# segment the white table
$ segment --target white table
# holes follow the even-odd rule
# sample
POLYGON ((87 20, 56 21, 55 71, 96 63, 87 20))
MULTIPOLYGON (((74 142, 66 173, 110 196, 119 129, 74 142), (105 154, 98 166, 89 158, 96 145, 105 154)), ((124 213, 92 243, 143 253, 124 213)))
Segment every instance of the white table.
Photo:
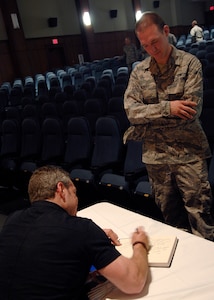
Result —
POLYGON ((102 228, 111 228, 118 234, 119 238, 129 237, 137 226, 143 226, 148 235, 176 235, 179 239, 176 251, 170 268, 160 268, 150 267, 150 277, 144 292, 139 295, 127 296, 118 291, 108 295, 108 299, 134 299, 179 300, 214 300, 214 242, 209 241, 185 232, 152 219, 125 209, 106 202, 102 202, 83 209, 78 212, 78 216, 90 218, 102 228))

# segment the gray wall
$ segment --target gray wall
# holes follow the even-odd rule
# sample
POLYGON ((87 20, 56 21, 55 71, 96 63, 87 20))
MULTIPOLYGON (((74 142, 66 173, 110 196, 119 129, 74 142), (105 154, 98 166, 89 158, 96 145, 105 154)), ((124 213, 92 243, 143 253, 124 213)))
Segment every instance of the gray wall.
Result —
MULTIPOLYGON (((24 30, 25 38, 35 38, 53 36, 80 34, 80 28, 75 4, 75 0, 17 0, 17 4, 19 9, 20 15, 24 30), (47 19, 51 17, 57 17, 58 21, 58 26, 52 28, 48 27, 47 19)), ((134 14, 131 0, 110 0, 106 1, 96 0, 89 0, 89 4, 91 11, 92 25, 95 33, 102 32, 122 31, 133 30, 135 21, 135 16, 134 14), (117 9, 118 13, 116 18, 111 20, 108 10, 117 9)), ((191 25, 192 19, 197 19, 200 24, 204 24, 204 11, 207 10, 214 1, 192 0, 160 0, 159 8, 154 9, 152 0, 141 0, 142 11, 153 10, 160 14, 169 26, 186 25, 191 25)), ((2 18, 1 11, 0 14, 0 40, 8 39, 2 18)))
POLYGON ((143 11, 152 10, 156 12, 161 15, 161 16, 169 26, 186 25, 190 25, 191 27, 191 23, 193 19, 197 19, 199 24, 200 23, 204 23, 204 1, 184 0, 160 0, 159 3, 159 7, 154 9, 153 5, 153 1, 149 1, 141 0, 141 6, 143 11))
POLYGON ((80 33, 79 23, 75 4, 75 0, 17 0, 17 3, 19 10, 23 26, 25 37, 28 38, 43 37, 57 35, 71 35, 80 33), (57 17, 58 23, 57 27, 48 27, 48 22, 47 20, 51 17, 57 17))
POLYGON ((92 10, 91 15, 94 32, 107 32, 116 31, 133 30, 135 22, 135 17, 132 4, 132 1, 128 0, 116 0, 118 1, 112 0, 105 1, 93 0, 89 0, 90 7, 92 10), (111 19, 109 15, 109 10, 117 10, 117 18, 111 19))

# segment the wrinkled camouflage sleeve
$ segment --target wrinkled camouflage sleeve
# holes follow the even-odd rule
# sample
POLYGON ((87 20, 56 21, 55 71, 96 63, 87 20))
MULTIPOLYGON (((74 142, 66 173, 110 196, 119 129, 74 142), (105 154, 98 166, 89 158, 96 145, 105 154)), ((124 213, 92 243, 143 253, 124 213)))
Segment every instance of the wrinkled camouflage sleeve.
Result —
POLYGON ((164 101, 160 103, 150 104, 145 104, 143 95, 147 94, 147 98, 153 99, 156 98, 156 86, 152 77, 149 76, 150 72, 148 72, 148 76, 151 77, 150 80, 147 80, 147 77, 143 70, 141 70, 140 65, 139 63, 131 73, 129 83, 126 91, 124 97, 124 107, 128 118, 131 124, 146 124, 153 119, 159 118, 170 115, 170 106, 168 101, 164 101), (145 81, 145 76, 148 85, 143 84, 145 81))
POLYGON ((190 99, 198 104, 196 107, 197 113, 197 115, 195 115, 195 118, 199 117, 201 113, 203 104, 203 78, 201 62, 195 57, 193 55, 193 58, 190 64, 189 69, 188 75, 185 83, 183 99, 190 99))

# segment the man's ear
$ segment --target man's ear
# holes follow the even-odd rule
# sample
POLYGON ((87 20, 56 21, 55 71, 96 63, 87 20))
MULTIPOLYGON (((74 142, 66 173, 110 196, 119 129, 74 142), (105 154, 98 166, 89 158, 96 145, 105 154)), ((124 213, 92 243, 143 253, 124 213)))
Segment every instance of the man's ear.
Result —
POLYGON ((163 30, 163 31, 166 35, 168 37, 170 30, 168 25, 164 25, 163 30))
POLYGON ((57 192, 64 201, 65 199, 65 192, 64 194, 65 187, 63 183, 62 182, 58 182, 57 185, 57 192))

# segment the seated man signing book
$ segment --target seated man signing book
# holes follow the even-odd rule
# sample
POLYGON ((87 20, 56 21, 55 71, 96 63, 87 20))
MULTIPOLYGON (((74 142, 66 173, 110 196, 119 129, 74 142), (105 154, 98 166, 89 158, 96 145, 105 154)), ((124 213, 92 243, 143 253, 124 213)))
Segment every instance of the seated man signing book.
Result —
POLYGON ((90 268, 93 265, 101 275, 110 281, 116 287, 126 293, 132 294, 141 292, 145 285, 148 274, 148 237, 141 227, 132 234, 133 254, 131 258, 126 258, 114 247, 120 244, 117 235, 111 230, 103 230, 95 224, 92 220, 76 216, 78 204, 78 199, 76 195, 76 189, 67 172, 57 166, 43 166, 34 172, 29 182, 28 191, 31 204, 29 208, 18 211, 8 217, 0 234, 0 282, 1 300, 36 300, 55 299, 59 300, 72 299, 87 299, 83 292, 90 268))

